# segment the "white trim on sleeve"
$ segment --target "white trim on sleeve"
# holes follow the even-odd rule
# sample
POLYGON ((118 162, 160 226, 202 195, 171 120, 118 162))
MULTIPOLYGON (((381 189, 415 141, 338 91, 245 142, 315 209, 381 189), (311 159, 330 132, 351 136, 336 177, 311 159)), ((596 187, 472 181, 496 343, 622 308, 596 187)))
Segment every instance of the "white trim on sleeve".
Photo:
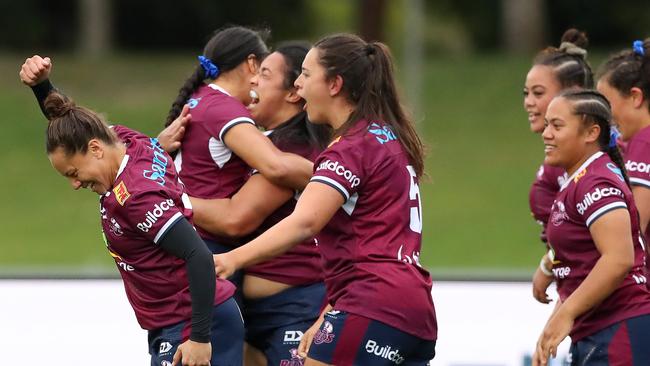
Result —
POLYGON ((339 191, 344 196, 346 203, 350 198, 350 194, 346 188, 338 182, 328 177, 322 176, 314 176, 309 180, 323 183, 331 186, 339 191))
POLYGON ((255 123, 251 118, 247 117, 239 117, 234 119, 233 119, 226 123, 222 128, 219 133, 219 140, 223 141, 223 135, 231 128, 237 124, 242 123, 250 123, 254 125, 255 125, 255 123))
POLYGON ((158 232, 153 240, 155 244, 158 244, 158 241, 175 222, 183 216, 184 215, 180 212, 176 212, 163 226, 158 232))
POLYGON ((649 188, 650 188, 650 182, 649 180, 641 179, 643 178, 630 177, 629 179, 631 184, 634 185, 643 186, 649 188))
POLYGON ((627 208, 627 206, 625 202, 621 201, 617 201, 608 204, 600 208, 593 213, 587 218, 586 222, 586 226, 588 227, 598 218, 603 214, 611 210, 618 208, 627 208))

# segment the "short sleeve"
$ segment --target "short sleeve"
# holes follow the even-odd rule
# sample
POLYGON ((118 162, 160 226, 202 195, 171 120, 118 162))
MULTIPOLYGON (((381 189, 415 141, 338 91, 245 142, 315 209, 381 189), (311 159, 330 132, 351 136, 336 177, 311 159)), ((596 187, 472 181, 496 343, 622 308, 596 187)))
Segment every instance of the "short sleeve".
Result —
POLYGON ((211 105, 206 109, 204 117, 206 121, 204 125, 208 133, 212 136, 223 142, 223 138, 228 131, 229 130, 236 125, 244 123, 255 124, 248 110, 236 100, 230 98, 226 100, 222 100, 211 105))
POLYGON ((322 153, 316 160, 314 166, 314 173, 311 181, 326 184, 337 190, 343 197, 345 201, 351 198, 358 190, 361 184, 365 181, 363 165, 363 156, 354 145, 346 141, 341 141, 336 143, 322 153))
POLYGON ((576 210, 588 227, 599 218, 608 212, 616 209, 623 208, 627 209, 625 196, 619 185, 612 181, 604 178, 586 179, 580 182, 576 190, 575 205, 576 210))
POLYGON ((172 227, 175 222, 183 217, 182 209, 177 206, 173 199, 172 199, 163 192, 157 191, 150 191, 148 192, 136 193, 130 196, 124 203, 125 221, 132 227, 134 231, 141 233, 146 239, 158 244, 160 240, 168 230, 172 227))
POLYGON ((626 159, 626 164, 625 164, 631 185, 640 186, 650 188, 650 144, 644 141, 640 141, 639 143, 631 144, 629 145, 625 155, 626 159))

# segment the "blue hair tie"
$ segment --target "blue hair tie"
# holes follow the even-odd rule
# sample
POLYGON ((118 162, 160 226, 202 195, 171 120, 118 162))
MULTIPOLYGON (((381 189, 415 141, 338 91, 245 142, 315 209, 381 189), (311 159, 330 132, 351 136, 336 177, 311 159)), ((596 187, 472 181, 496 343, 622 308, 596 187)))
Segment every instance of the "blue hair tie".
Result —
POLYGON ((643 43, 643 41, 639 40, 637 40, 633 42, 633 47, 634 53, 638 55, 643 56, 645 55, 645 51, 643 43))
POLYGON ((619 131, 614 127, 612 126, 610 130, 610 137, 609 144, 609 148, 613 148, 617 146, 617 142, 620 135, 619 131))
POLYGON ((212 79, 216 78, 219 73, 219 68, 208 58, 202 55, 201 54, 198 58, 203 69, 204 69, 205 73, 207 79, 212 79))

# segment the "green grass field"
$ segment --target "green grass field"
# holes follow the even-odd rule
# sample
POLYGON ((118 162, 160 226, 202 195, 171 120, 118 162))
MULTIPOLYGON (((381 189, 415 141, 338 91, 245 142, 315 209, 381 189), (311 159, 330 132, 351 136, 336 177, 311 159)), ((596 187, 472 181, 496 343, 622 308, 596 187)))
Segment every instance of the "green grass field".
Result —
MULTIPOLYGON (((539 228, 529 214, 527 200, 528 189, 543 155, 540 137, 530 134, 522 104, 523 79, 529 66, 528 58, 507 58, 503 56, 478 57, 428 61, 424 75, 423 119, 418 125, 428 148, 427 171, 430 178, 421 184, 424 215, 424 239, 422 263, 435 274, 470 275, 480 273, 521 274, 532 271, 543 249, 538 239, 539 228)), ((0 109, 2 113, 2 131, 0 141, 6 152, 0 156, 2 207, 1 214, 0 267, 3 274, 70 272, 85 274, 115 273, 113 261, 106 252, 100 233, 96 194, 88 191, 75 192, 51 167, 44 152, 44 121, 29 89, 20 84, 17 74, 24 57, 0 56, 0 109)), ((178 88, 193 66, 193 57, 148 54, 144 56, 117 57, 100 61, 84 60, 68 56, 54 56, 53 82, 79 103, 106 114, 110 121, 124 124, 148 134, 157 134, 178 88)))

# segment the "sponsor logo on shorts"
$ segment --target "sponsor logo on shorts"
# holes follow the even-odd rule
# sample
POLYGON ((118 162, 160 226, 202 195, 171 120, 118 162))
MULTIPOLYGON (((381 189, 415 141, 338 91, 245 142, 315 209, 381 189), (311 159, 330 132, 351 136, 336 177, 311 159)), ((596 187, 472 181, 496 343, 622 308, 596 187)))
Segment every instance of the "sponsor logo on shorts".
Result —
POLYGON ((159 347, 159 355, 162 355, 168 353, 173 347, 171 343, 169 342, 162 342, 159 347))
POLYGON ((153 210, 148 211, 145 215, 145 221, 137 224, 137 228, 144 232, 148 232, 151 228, 165 212, 175 205, 173 199, 167 199, 155 205, 153 210))
POLYGON ((172 366, 172 363, 166 360, 162 360, 161 362, 161 366, 172 366))
POLYGON ((628 160, 625 165, 627 171, 630 172, 649 173, 650 175, 650 164, 642 162, 639 162, 628 160))
POLYGON ((290 356, 291 354, 291 359, 282 359, 280 362, 280 366, 303 366, 303 360, 298 354, 298 350, 294 348, 293 348, 289 350, 290 356))
POLYGON ((328 170, 333 172, 347 180, 350 184, 350 187, 353 188, 357 187, 360 183, 360 178, 359 178, 349 170, 342 165, 336 161, 332 161, 328 159, 320 164, 317 169, 317 171, 324 170, 328 170))
POLYGON ((606 187, 604 188, 597 188, 592 192, 585 194, 583 200, 576 205, 577 212, 582 215, 591 205, 603 198, 611 196, 617 196, 624 197, 621 190, 613 187, 606 187))
POLYGON ((328 321, 324 321, 324 322, 320 329, 316 333, 313 340, 314 344, 331 343, 335 337, 333 333, 333 325, 328 321))
POLYGON ((113 188, 113 191, 115 195, 116 199, 121 206, 123 206, 126 201, 130 196, 130 193, 129 193, 125 184, 122 180, 118 185, 113 188))
POLYGON ((285 330, 283 342, 286 343, 296 343, 301 341, 303 335, 303 331, 299 331, 287 330, 286 332, 285 330))
POLYGON ((381 358, 391 361, 397 365, 401 364, 404 360, 404 357, 401 356, 398 349, 392 349, 392 347, 388 345, 383 346, 379 346, 376 341, 372 340, 368 340, 366 344, 365 349, 367 353, 373 354, 381 358))

